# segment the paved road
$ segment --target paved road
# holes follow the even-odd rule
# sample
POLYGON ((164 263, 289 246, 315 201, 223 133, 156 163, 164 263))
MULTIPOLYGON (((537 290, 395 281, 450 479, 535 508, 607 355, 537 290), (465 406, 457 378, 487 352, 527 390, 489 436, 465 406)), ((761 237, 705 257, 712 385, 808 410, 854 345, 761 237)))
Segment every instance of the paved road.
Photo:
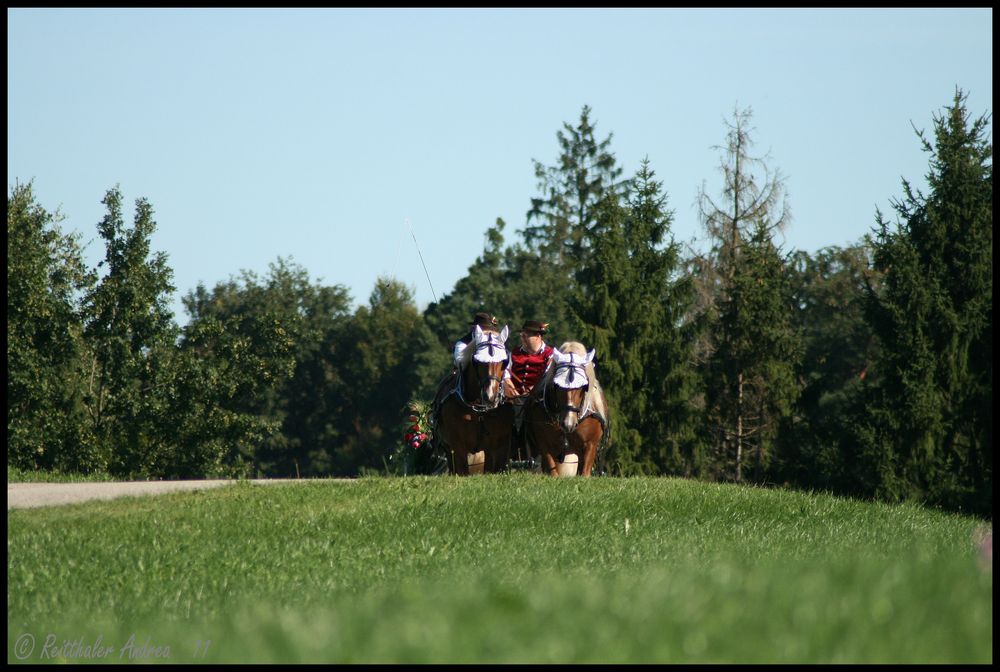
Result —
MULTIPOLYGON (((107 500, 125 496, 142 496, 217 487, 237 482, 233 480, 191 480, 185 481, 100 482, 86 483, 8 483, 8 510, 15 508, 30 508, 44 506, 77 503, 92 500, 107 500)), ((255 484, 268 484, 298 482, 307 482, 293 479, 261 479, 249 481, 255 484)), ((340 481, 349 481, 352 479, 328 479, 340 481)))

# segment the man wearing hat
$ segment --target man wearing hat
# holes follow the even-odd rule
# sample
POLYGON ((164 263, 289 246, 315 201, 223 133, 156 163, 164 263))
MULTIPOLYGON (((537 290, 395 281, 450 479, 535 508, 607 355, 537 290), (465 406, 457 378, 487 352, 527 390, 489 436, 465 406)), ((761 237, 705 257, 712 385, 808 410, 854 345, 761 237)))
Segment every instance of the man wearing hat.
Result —
POLYGON ((549 325, 536 320, 526 320, 520 332, 521 345, 511 351, 509 366, 505 369, 504 379, 505 395, 513 400, 515 412, 514 454, 521 458, 524 445, 523 418, 524 412, 524 397, 531 392, 548 366, 553 353, 553 347, 546 344, 543 339, 549 325))
POLYGON ((512 397, 530 393, 547 367, 552 355, 553 348, 544 342, 543 337, 547 332, 548 324, 533 320, 526 320, 520 332, 521 345, 511 351, 510 364, 505 374, 505 392, 507 396, 512 397))
POLYGON ((459 369, 459 361, 464 351, 473 339, 474 330, 477 325, 483 329, 497 330, 497 318, 485 312, 478 312, 474 315, 467 334, 455 342, 452 350, 453 358, 453 367, 449 374, 442 380, 436 393, 430 409, 429 420, 432 427, 436 425, 439 409, 445 398, 456 388, 459 369))
POLYGON ((475 326, 479 326, 485 330, 487 329, 496 330, 497 326, 497 318, 485 312, 479 312, 474 315, 473 321, 469 324, 470 328, 469 332, 455 343, 453 349, 453 361, 456 367, 461 356, 465 349, 472 341, 475 326))

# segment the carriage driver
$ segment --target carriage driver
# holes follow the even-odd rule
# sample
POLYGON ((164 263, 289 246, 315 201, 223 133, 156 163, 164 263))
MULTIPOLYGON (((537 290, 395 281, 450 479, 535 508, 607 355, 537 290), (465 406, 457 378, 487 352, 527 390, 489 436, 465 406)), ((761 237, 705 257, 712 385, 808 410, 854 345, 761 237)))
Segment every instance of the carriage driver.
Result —
POLYGON ((453 363, 457 369, 459 360, 466 347, 470 344, 473 338, 474 329, 477 325, 484 329, 496 330, 497 326, 497 318, 485 312, 479 312, 474 315, 473 321, 470 324, 470 329, 468 333, 456 342, 453 347, 453 363))
POLYGON ((483 329, 497 330, 497 318, 485 312, 478 312, 473 317, 468 333, 454 343, 452 350, 453 366, 450 372, 441 382, 431 406, 429 421, 433 427, 436 423, 439 409, 445 398, 455 389, 459 366, 459 361, 464 351, 473 339, 474 330, 477 325, 483 329))
POLYGON ((549 325, 535 320, 526 320, 520 332, 521 345, 510 352, 510 364, 504 372, 504 393, 514 403, 515 417, 514 445, 512 453, 520 459, 523 453, 526 457, 523 421, 526 396, 532 391, 549 364, 553 353, 553 347, 546 344, 543 339, 549 325))

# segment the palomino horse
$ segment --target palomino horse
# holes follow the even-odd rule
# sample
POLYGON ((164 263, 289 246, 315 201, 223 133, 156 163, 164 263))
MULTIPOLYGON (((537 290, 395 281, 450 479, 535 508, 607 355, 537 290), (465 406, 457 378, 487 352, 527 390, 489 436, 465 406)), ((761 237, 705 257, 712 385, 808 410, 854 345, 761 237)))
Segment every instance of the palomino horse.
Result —
POLYGON ((511 436, 513 424, 513 409, 507 404, 503 404, 502 375, 509 359, 505 344, 508 334, 507 326, 498 334, 495 330, 484 330, 477 325, 474 330, 473 339, 463 353, 459 363, 460 371, 455 389, 442 400, 434 433, 437 445, 445 450, 452 473, 463 475, 498 472, 505 468, 509 459, 511 436))
POLYGON ((541 456, 543 470, 554 476, 575 476, 579 471, 585 478, 590 476, 598 451, 608 439, 609 412, 606 399, 594 372, 593 358, 596 351, 587 352, 582 344, 573 341, 562 344, 553 354, 552 361, 533 392, 533 401, 526 410, 527 438, 541 456))

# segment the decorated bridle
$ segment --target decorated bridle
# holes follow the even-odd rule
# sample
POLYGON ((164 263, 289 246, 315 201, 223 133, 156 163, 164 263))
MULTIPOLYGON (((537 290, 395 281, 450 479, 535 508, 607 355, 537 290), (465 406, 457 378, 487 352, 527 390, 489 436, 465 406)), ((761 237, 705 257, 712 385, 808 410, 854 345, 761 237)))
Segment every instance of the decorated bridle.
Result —
POLYGON ((499 394, 494 402, 484 403, 471 403, 464 398, 461 384, 459 385, 458 392, 459 399, 476 413, 481 414, 496 408, 504 401, 504 392, 501 377, 488 373, 485 377, 480 374, 475 364, 488 364, 501 363, 501 370, 506 368, 508 361, 506 348, 503 343, 507 326, 499 336, 493 332, 487 334, 483 331, 484 340, 474 339, 475 351, 472 356, 470 363, 479 382, 479 400, 485 399, 487 389, 492 382, 496 382, 499 386, 499 394), (485 352, 485 359, 479 354, 485 352))
MULTIPOLYGON (((564 390, 579 389, 584 389, 584 400, 589 389, 589 380, 587 376, 585 366, 593 359, 593 352, 579 361, 574 361, 574 353, 567 353, 568 360, 561 360, 558 354, 555 357, 553 373, 549 382, 553 388, 557 387, 564 390), (565 370, 565 385, 560 385, 557 380, 565 370)), ((542 390, 544 406, 549 415, 551 420, 555 422, 559 413, 564 412, 574 412, 582 416, 585 409, 568 403, 555 407, 551 406, 547 388, 542 390)))

